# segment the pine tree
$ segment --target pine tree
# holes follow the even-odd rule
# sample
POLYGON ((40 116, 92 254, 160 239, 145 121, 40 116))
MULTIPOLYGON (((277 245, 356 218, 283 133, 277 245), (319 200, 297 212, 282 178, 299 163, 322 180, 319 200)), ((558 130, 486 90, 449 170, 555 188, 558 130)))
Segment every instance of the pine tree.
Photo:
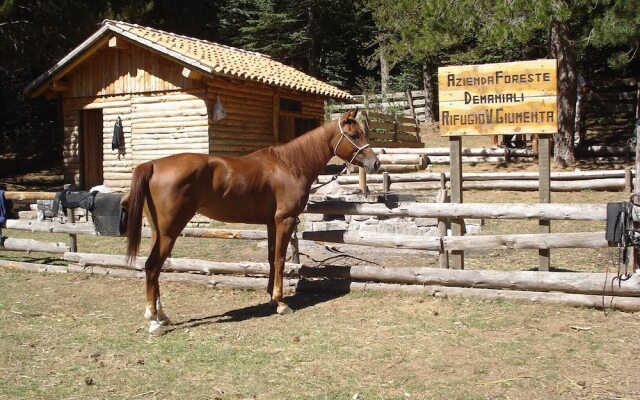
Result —
POLYGON ((426 102, 425 111, 427 122, 435 121, 434 108, 436 86, 434 80, 437 65, 454 61, 457 56, 466 52, 473 41, 476 24, 472 2, 465 0, 371 0, 370 4, 377 27, 385 38, 380 51, 385 53, 392 65, 404 61, 410 61, 422 65, 423 84, 426 102))

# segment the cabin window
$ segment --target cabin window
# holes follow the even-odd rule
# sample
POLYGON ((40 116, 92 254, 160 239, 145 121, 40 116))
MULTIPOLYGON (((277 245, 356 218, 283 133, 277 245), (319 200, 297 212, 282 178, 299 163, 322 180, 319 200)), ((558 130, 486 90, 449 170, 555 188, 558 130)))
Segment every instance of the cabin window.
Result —
POLYGON ((295 118, 295 133, 294 131, 295 137, 300 136, 305 133, 320 126, 320 121, 316 119, 308 118, 295 118))
POLYGON ((280 98, 280 110, 283 111, 294 112, 298 113, 302 112, 302 105, 301 101, 290 99, 284 98, 280 98))
POLYGON ((317 117, 314 118, 313 113, 303 110, 302 101, 289 98, 280 97, 279 100, 279 133, 278 137, 280 142, 287 142, 321 125, 321 119, 317 117))

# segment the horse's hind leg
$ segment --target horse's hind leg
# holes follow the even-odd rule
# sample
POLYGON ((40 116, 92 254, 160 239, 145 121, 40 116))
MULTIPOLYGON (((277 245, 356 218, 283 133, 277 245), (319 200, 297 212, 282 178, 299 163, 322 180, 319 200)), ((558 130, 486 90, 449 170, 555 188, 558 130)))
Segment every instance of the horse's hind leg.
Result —
POLYGON ((160 299, 159 280, 160 273, 162 266, 170 254, 176 239, 177 238, 162 234, 156 235, 151 252, 145 264, 147 304, 145 313, 145 317, 150 321, 149 333, 153 335, 162 335, 164 332, 163 325, 169 324, 169 319, 163 311, 160 299))

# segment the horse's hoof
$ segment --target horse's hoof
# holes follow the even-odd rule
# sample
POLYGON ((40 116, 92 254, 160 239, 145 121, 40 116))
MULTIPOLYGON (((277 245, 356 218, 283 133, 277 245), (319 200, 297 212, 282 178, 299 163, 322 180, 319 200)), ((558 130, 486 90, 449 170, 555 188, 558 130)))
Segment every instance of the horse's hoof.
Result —
POLYGON ((160 324, 163 326, 171 325, 171 321, 168 317, 164 316, 163 318, 159 320, 160 324))
POLYGON ((149 335, 158 337, 164 335, 166 332, 165 327, 164 329, 163 325, 156 321, 152 321, 149 328, 149 335))
POLYGON ((277 313, 280 315, 285 315, 293 313, 293 310, 289 307, 286 305, 282 305, 277 307, 277 313))

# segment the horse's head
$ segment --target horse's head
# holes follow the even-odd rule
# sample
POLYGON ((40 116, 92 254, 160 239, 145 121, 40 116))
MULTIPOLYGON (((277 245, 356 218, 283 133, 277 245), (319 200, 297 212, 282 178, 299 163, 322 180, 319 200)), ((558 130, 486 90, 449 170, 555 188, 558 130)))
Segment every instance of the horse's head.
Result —
POLYGON ((369 173, 376 172, 380 165, 379 160, 370 147, 361 125, 356 119, 358 108, 348 111, 337 120, 337 128, 331 143, 335 155, 350 163, 363 167, 369 173))

